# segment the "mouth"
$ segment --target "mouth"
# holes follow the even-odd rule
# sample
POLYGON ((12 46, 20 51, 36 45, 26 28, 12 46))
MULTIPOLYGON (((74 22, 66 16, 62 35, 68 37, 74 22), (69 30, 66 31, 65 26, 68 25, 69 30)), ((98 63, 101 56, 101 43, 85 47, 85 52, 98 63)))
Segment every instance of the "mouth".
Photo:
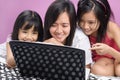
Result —
POLYGON ((28 42, 33 42, 35 41, 29 40, 23 40, 21 41, 28 42))
POLYGON ((89 33, 91 31, 89 30, 84 29, 83 31, 86 33, 89 33))
POLYGON ((83 30, 83 31, 86 35, 90 34, 90 30, 83 30))
POLYGON ((63 36, 64 35, 55 35, 57 39, 61 39, 63 36))

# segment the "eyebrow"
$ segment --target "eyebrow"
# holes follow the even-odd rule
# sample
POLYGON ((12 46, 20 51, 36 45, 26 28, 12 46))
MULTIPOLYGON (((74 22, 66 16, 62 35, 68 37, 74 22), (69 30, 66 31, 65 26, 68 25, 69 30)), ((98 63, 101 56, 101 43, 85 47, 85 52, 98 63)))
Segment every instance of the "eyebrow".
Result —
POLYGON ((69 25, 71 23, 67 23, 63 22, 64 23, 52 23, 55 24, 68 24, 69 25))
POLYGON ((61 23, 64 24, 71 24, 69 23, 61 23))
POLYGON ((88 21, 97 21, 97 19, 95 18, 93 19, 88 19, 88 21))

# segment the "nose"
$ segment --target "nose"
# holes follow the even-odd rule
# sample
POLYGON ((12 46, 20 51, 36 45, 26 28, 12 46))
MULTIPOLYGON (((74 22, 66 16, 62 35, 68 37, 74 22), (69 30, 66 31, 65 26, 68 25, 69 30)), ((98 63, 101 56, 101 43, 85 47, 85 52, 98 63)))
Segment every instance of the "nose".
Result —
POLYGON ((83 26, 85 29, 88 29, 89 27, 88 23, 84 23, 83 26))
POLYGON ((60 24, 56 29, 57 34, 58 33, 61 33, 62 31, 62 26, 60 24))
POLYGON ((28 33, 26 36, 26 41, 31 42, 32 42, 32 34, 28 33))

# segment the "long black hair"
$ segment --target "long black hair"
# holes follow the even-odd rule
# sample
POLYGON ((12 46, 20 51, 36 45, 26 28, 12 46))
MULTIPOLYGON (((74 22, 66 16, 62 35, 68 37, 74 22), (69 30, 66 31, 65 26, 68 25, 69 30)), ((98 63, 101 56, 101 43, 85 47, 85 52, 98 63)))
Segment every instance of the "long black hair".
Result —
POLYGON ((81 19, 84 14, 91 11, 92 9, 96 17, 100 22, 100 26, 98 30, 97 36, 97 40, 96 38, 97 42, 101 42, 105 35, 107 29, 107 25, 110 18, 112 15, 114 18, 113 12, 112 14, 111 8, 107 0, 79 0, 78 4, 77 8, 78 6, 77 13, 77 19, 78 25, 81 19))
POLYGON ((26 10, 22 12, 21 12, 16 19, 14 26, 13 31, 11 36, 12 40, 18 40, 18 34, 19 36, 18 32, 19 34, 19 29, 21 29, 26 22, 28 23, 24 26, 25 31, 26 30, 29 29, 33 26, 34 26, 34 30, 38 32, 38 37, 37 41, 43 41, 43 25, 42 20, 40 16, 37 12, 30 10, 26 10))
POLYGON ((52 37, 49 31, 49 30, 51 26, 57 19, 60 14, 64 12, 67 12, 69 17, 71 30, 69 36, 68 36, 64 45, 66 45, 71 46, 75 31, 76 25, 76 15, 75 8, 72 2, 68 0, 55 0, 49 7, 47 10, 45 17, 44 26, 44 40, 48 39, 52 37))

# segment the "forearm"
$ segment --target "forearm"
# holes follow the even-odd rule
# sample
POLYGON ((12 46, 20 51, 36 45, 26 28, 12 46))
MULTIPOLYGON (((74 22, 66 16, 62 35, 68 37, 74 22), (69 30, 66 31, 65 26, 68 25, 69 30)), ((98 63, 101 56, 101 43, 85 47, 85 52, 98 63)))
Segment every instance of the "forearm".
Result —
POLYGON ((9 43, 8 42, 6 47, 7 49, 7 56, 6 60, 8 68, 9 67, 15 67, 15 61, 10 47, 9 43))
POLYGON ((15 67, 15 63, 14 59, 9 57, 8 59, 7 57, 7 67, 11 68, 15 67))
POLYGON ((86 68, 91 69, 91 64, 89 64, 85 66, 86 68))
POLYGON ((119 63, 120 61, 120 52, 115 49, 111 47, 111 49, 109 51, 110 55, 114 57, 116 61, 117 60, 119 63))

